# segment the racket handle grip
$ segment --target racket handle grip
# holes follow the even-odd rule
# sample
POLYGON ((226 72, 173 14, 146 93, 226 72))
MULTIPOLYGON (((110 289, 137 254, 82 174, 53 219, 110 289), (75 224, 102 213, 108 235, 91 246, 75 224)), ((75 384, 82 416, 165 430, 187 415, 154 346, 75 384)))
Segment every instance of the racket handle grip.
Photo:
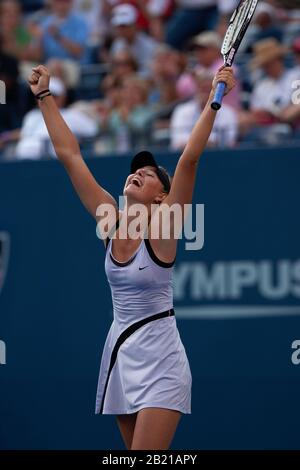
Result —
POLYGON ((220 110, 221 106, 222 106, 222 102, 226 89, 226 83, 222 82, 219 82, 217 85, 215 95, 213 100, 211 104, 212 109, 216 111, 220 110))

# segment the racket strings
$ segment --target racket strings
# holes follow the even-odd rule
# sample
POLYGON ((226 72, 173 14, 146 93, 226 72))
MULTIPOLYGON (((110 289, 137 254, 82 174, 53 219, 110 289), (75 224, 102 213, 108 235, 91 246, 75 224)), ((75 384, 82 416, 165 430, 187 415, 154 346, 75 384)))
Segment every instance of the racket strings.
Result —
POLYGON ((230 50, 238 37, 242 30, 245 30, 255 11, 258 1, 259 0, 244 0, 239 6, 232 19, 229 26, 224 39, 222 49, 222 55, 226 55, 230 50))

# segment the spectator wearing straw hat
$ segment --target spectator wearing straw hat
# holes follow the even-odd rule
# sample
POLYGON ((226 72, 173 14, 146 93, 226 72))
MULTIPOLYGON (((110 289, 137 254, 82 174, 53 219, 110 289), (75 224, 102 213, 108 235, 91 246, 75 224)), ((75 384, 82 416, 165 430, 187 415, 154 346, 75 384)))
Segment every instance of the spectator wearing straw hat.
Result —
POLYGON ((254 56, 250 64, 250 68, 254 71, 261 70, 264 74, 263 78, 258 80, 255 86, 250 99, 250 111, 240 114, 240 126, 242 133, 246 133, 248 137, 264 141, 270 139, 281 139, 281 137, 290 135, 292 130, 290 124, 283 118, 285 110, 290 106, 293 92, 292 85, 291 71, 286 68, 284 60, 288 52, 287 48, 274 38, 269 38, 257 42, 254 46, 254 56), (265 132, 265 126, 268 126, 268 133, 265 132))
POLYGON ((256 83, 250 102, 250 109, 256 114, 258 121, 262 123, 271 124, 281 110, 291 103, 291 76, 284 63, 284 59, 288 51, 288 49, 280 44, 280 42, 273 38, 269 38, 258 42, 254 46, 254 57, 249 66, 254 70, 260 68, 264 72, 265 76, 256 83))

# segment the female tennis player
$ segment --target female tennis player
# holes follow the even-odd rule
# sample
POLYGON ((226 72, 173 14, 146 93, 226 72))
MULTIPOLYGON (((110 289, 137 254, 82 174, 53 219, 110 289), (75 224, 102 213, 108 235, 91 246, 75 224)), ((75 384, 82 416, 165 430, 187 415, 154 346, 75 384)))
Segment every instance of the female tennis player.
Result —
POLYGON ((173 307, 172 280, 172 269, 176 253, 177 241, 172 219, 170 223, 171 240, 162 237, 162 212, 177 202, 180 206, 191 203, 198 162, 211 132, 216 115, 210 105, 218 82, 225 81, 227 94, 235 85, 232 68, 222 68, 214 79, 209 100, 192 132, 188 143, 178 162, 172 182, 166 171, 158 165, 153 155, 145 151, 139 153, 132 160, 130 174, 125 183, 124 192, 126 202, 124 209, 120 211, 113 197, 97 183, 83 160, 78 143, 64 121, 49 91, 49 71, 41 65, 33 69, 29 82, 32 92, 36 96, 58 158, 64 166, 83 204, 100 225, 104 217, 96 215, 104 204, 113 209, 114 219, 108 222, 110 235, 105 239, 106 251, 105 268, 112 294, 114 317, 104 348, 101 362, 96 404, 96 413, 116 415, 121 434, 127 448, 133 450, 164 450, 169 448, 181 416, 191 412, 191 388, 192 380, 188 359, 177 328, 173 307), (142 204, 145 211, 140 225, 147 227, 147 237, 130 237, 129 229, 132 218, 131 209, 136 204, 142 204))

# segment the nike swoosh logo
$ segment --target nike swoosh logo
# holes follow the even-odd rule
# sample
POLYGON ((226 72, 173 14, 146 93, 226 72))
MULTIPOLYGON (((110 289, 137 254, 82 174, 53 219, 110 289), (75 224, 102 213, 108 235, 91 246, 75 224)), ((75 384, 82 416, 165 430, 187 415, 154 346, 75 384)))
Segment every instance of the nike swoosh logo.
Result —
POLYGON ((149 267, 150 266, 147 266, 143 267, 139 267, 139 270, 143 270, 149 267))

